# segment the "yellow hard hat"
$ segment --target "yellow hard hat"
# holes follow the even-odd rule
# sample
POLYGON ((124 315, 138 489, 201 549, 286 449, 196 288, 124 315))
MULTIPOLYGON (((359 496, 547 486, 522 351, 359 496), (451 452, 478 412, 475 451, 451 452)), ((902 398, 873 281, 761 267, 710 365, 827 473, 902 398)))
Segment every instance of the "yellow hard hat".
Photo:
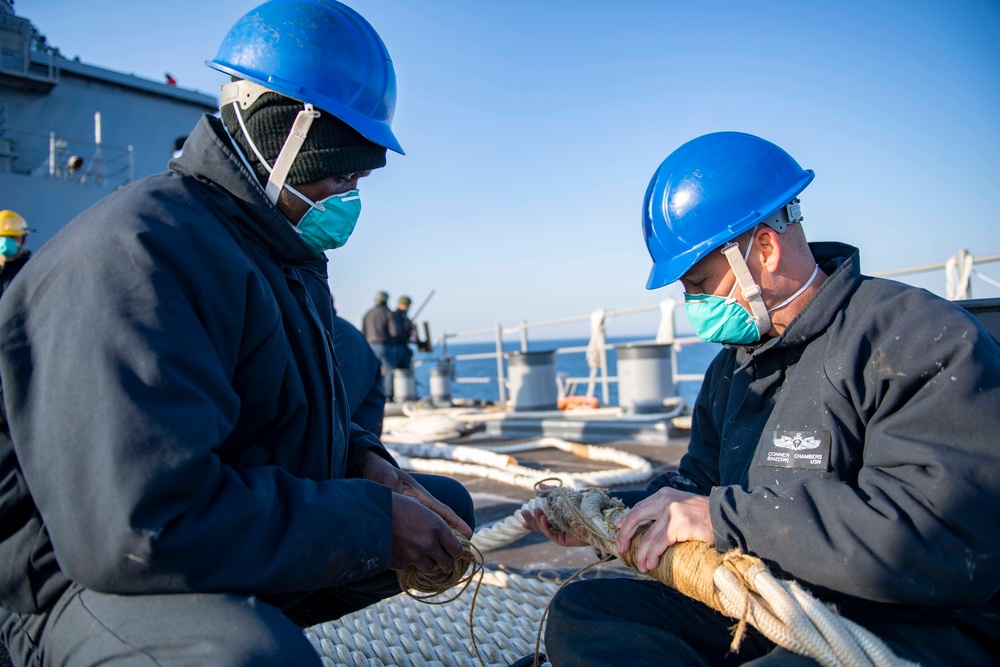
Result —
POLYGON ((0 213, 0 237, 16 237, 25 236, 29 231, 25 219, 21 216, 13 211, 9 210, 2 210, 0 213))

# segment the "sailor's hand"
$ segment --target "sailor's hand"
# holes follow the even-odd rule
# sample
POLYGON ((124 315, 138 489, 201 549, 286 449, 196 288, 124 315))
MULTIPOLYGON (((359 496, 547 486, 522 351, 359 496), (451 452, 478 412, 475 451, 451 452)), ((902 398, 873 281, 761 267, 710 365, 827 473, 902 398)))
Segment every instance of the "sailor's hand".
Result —
POLYGON ((663 488, 648 498, 636 504, 621 522, 617 543, 618 553, 625 553, 629 548, 637 530, 643 525, 650 524, 649 528, 641 538, 641 544, 636 554, 635 565, 640 571, 647 572, 656 568, 663 553, 675 543, 695 540, 714 545, 714 533, 712 529, 708 497, 688 493, 670 488, 663 488))
POLYGON ((392 496, 393 514, 391 570, 404 571, 413 568, 424 573, 439 570, 451 573, 456 558, 460 556, 463 549, 461 543, 442 518, 413 498, 394 492, 392 496))
POLYGON ((442 518, 450 526, 467 537, 472 538, 472 529, 449 507, 435 498, 428 492, 409 474, 395 467, 388 461, 369 448, 361 457, 356 470, 357 476, 373 481, 388 487, 394 492, 412 498, 442 518))
POLYGON ((588 543, 569 533, 554 530, 549 523, 547 517, 542 509, 536 508, 532 511, 521 509, 522 526, 528 530, 541 533, 554 542, 564 547, 581 546, 587 546, 588 543))

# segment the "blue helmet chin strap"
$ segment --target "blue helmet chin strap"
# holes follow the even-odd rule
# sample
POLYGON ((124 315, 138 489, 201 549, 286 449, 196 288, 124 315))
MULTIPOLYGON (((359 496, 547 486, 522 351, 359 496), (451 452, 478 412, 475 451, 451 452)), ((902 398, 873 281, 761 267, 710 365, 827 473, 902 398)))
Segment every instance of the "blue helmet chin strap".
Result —
MULTIPOLYGON (((740 252, 737 242, 731 242, 725 245, 721 251, 726 258, 735 276, 743 297, 751 308, 751 314, 750 319, 754 321, 761 336, 767 333, 771 329, 771 324, 767 309, 763 301, 760 288, 755 282, 750 273, 746 260, 749 256, 755 240, 752 233, 745 257, 740 252)), ((754 234, 759 226, 754 227, 754 234)))

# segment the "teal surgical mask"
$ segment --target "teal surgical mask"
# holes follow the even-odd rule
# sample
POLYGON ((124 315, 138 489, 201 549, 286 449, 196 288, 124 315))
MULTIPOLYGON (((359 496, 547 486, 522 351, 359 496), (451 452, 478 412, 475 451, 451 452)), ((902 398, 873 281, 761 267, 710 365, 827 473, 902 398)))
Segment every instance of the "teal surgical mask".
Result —
MULTIPOLYGON (((351 235, 358 221, 361 210, 360 192, 356 189, 344 193, 331 196, 319 202, 312 202, 304 198, 311 206, 299 223, 296 230, 307 244, 318 253, 343 246, 351 235)), ((285 186, 297 194, 290 186, 285 186)))
POLYGON ((752 344, 760 340, 761 333, 755 320, 738 302, 728 297, 705 294, 694 295, 685 293, 685 311, 694 329, 695 334, 704 341, 742 345, 752 344))
POLYGON ((18 253, 18 242, 14 238, 8 237, 3 237, 0 240, 0 255, 7 259, 13 258, 18 253))

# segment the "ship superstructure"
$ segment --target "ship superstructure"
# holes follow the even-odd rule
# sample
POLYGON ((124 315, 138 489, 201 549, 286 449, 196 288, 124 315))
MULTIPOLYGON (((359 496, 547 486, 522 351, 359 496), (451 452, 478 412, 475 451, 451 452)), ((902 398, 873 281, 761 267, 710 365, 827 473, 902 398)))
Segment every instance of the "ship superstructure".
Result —
POLYGON ((64 57, 29 19, 16 15, 13 0, 0 0, 0 208, 18 211, 37 232, 31 236, 30 247, 36 249, 77 214, 119 186, 165 169, 168 161, 202 114, 217 111, 217 99, 211 95, 88 64, 64 57))

